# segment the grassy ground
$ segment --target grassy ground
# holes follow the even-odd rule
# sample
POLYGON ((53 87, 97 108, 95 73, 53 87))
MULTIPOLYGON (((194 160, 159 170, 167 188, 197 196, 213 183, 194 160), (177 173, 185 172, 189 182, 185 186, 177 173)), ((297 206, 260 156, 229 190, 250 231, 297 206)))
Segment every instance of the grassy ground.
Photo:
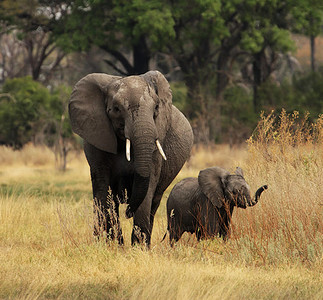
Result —
POLYGON ((231 239, 227 242, 217 239, 197 243, 195 237, 186 233, 175 247, 171 248, 166 241, 160 242, 166 230, 166 201, 170 188, 166 192, 156 217, 152 240, 152 249, 148 251, 130 245, 131 221, 124 218, 124 206, 121 213, 121 222, 126 243, 122 248, 113 243, 96 242, 92 236, 93 221, 89 169, 82 155, 70 154, 69 169, 64 173, 55 170, 54 156, 48 149, 29 146, 18 152, 2 147, 0 151, 0 299, 208 299, 323 299, 322 275, 323 231, 322 205, 323 185, 323 141, 322 118, 309 131, 304 124, 299 124, 296 116, 289 116, 282 114, 278 126, 274 125, 272 117, 263 118, 259 125, 257 136, 249 140, 248 147, 229 149, 226 145, 194 149, 191 160, 185 166, 174 182, 188 176, 196 176, 201 168, 218 165, 233 171, 236 166, 241 166, 253 192, 262 184, 268 184, 269 189, 263 193, 261 201, 255 207, 244 210, 238 209, 234 212, 231 239))

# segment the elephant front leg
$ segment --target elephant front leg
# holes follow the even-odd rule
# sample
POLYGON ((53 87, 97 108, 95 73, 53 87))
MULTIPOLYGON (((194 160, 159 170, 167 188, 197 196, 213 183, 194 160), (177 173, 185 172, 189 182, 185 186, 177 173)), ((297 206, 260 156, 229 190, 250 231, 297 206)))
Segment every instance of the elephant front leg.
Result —
POLYGON ((94 223, 94 236, 99 238, 105 234, 108 240, 113 240, 117 239, 120 245, 124 244, 122 232, 119 219, 119 204, 117 201, 109 199, 109 194, 103 201, 97 200, 97 198, 94 199, 94 212, 96 217, 96 221, 94 223))
POLYGON ((152 228, 152 224, 157 207, 153 212, 152 210, 152 200, 155 190, 155 185, 151 185, 148 190, 147 194, 144 200, 137 210, 134 216, 133 228, 132 235, 131 239, 132 245, 145 243, 148 249, 150 248, 152 228))
POLYGON ((94 223, 94 236, 99 238, 105 233, 107 237, 107 240, 113 240, 118 239, 119 244, 123 244, 123 239, 122 232, 119 219, 119 202, 117 198, 109 186, 109 181, 106 177, 102 177, 96 176, 91 172, 93 190, 94 202, 94 212, 96 217, 96 221, 94 223))
POLYGON ((133 246, 137 244, 145 244, 148 249, 150 248, 151 237, 151 233, 149 230, 148 226, 142 225, 142 223, 140 227, 140 225, 134 225, 132 232, 131 238, 131 242, 132 246, 133 246))
POLYGON ((133 228, 131 240, 133 245, 137 244, 137 243, 141 244, 145 243, 148 249, 150 248, 152 228, 153 226, 154 216, 159 205, 160 200, 162 196, 162 193, 156 193, 156 189, 160 174, 162 164, 160 155, 157 152, 154 160, 153 158, 153 165, 151 173, 149 180, 149 184, 148 188, 147 193, 143 201, 136 211, 133 218, 133 228))

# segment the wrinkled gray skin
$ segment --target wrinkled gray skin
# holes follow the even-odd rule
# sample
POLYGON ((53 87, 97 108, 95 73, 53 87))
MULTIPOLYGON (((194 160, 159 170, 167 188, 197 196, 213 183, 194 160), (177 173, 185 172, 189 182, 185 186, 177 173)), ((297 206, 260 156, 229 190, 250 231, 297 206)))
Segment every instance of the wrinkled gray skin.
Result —
POLYGON ((170 239, 170 245, 178 241, 184 232, 195 233, 198 240, 217 236, 219 236, 225 240, 228 235, 233 210, 235 206, 242 208, 255 205, 258 201, 261 194, 267 187, 266 185, 259 188, 252 199, 250 195, 250 189, 243 176, 243 172, 241 168, 237 168, 234 175, 219 167, 212 167, 200 171, 198 178, 186 178, 175 185, 170 194, 167 203, 167 208, 168 228, 170 239))
POLYGON ((120 244, 124 243, 119 221, 119 200, 125 199, 125 189, 127 193, 127 207, 126 214, 128 218, 133 217, 132 244, 144 241, 149 248, 154 218, 155 214, 165 190, 175 177, 189 157, 193 141, 193 134, 190 124, 181 112, 172 105, 172 96, 169 84, 163 75, 157 71, 151 71, 139 76, 121 77, 95 73, 88 75, 79 81, 75 86, 70 99, 69 108, 70 117, 73 130, 84 139, 84 149, 86 157, 90 166, 93 194, 96 203, 100 210, 98 214, 98 223, 94 229, 94 234, 99 235, 102 230, 107 232, 108 238, 113 239, 117 238, 120 244), (168 160, 164 160, 157 148, 156 142, 158 138, 168 160), (126 138, 131 141, 130 162, 126 157, 126 138), (113 201, 107 202, 108 190, 109 186, 112 190, 113 201))

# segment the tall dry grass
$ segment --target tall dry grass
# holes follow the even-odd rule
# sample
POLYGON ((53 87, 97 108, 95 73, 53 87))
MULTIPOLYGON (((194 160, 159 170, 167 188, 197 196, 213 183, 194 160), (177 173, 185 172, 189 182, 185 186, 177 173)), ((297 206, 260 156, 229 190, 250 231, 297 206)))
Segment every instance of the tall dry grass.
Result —
POLYGON ((42 166, 54 163, 54 153, 48 148, 44 146, 40 146, 36 147, 31 143, 24 146, 22 150, 18 150, 14 151, 12 148, 5 146, 0 146, 0 163, 1 167, 17 165, 32 166, 42 166))
POLYGON ((124 218, 124 205, 121 210, 121 224, 126 244, 122 248, 113 242, 108 244, 93 238, 93 214, 89 170, 83 155, 71 155, 68 171, 64 173, 55 170, 54 156, 46 150, 30 147, 17 153, 0 146, 1 168, 0 183, 0 299, 152 299, 323 299, 322 276, 322 183, 321 171, 323 166, 322 117, 314 124, 310 124, 307 119, 300 119, 297 113, 290 115, 283 111, 280 116, 263 116, 253 136, 249 139, 247 147, 229 149, 226 145, 194 149, 191 158, 166 192, 156 216, 152 239, 152 250, 146 251, 140 247, 131 247, 130 240, 132 221, 124 218), (257 206, 245 210, 236 208, 233 216, 231 238, 225 243, 220 239, 208 240, 197 243, 196 238, 188 233, 172 249, 167 241, 161 242, 166 229, 166 199, 174 183, 187 176, 196 176, 200 169, 216 165, 224 167, 232 171, 239 165, 244 169, 246 179, 254 192, 260 185, 269 184, 257 206), (45 157, 43 164, 39 165, 32 154, 26 165, 23 158, 27 150, 45 157), (10 162, 12 155, 16 160, 10 162))
POLYGON ((269 190, 264 194, 264 198, 255 209, 246 211, 238 210, 234 230, 233 240, 235 241, 238 253, 245 252, 245 261, 267 264, 274 264, 296 262, 306 265, 321 264, 323 249, 323 217, 322 213, 323 203, 323 178, 322 174, 323 160, 323 114, 319 117, 315 123, 310 123, 307 115, 300 120, 298 113, 288 114, 283 110, 279 117, 275 117, 272 113, 266 117, 263 115, 253 135, 248 141, 248 157, 245 163, 245 170, 249 181, 256 187, 265 183, 269 185, 269 190))

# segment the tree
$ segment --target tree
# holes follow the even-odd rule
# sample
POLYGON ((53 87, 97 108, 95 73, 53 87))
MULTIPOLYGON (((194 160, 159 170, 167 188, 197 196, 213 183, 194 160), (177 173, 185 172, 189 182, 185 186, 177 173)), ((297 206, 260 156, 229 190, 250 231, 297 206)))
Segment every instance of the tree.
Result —
MULTIPOLYGON (((23 60, 24 64, 28 65, 28 71, 24 74, 19 75, 31 75, 34 80, 48 81, 50 77, 60 64, 65 55, 56 45, 52 35, 53 31, 58 25, 62 26, 63 16, 69 11, 69 0, 65 1, 35 0, 28 1, 24 0, 12 1, 8 0, 0 1, 0 16, 3 24, 6 24, 7 30, 21 40, 26 52, 25 55, 27 59, 23 60), (39 78, 42 74, 43 78, 39 78)), ((25 69, 23 66, 21 69, 25 69)))
POLYGON ((60 170, 65 171, 67 166, 67 156, 73 145, 75 148, 75 140, 70 123, 67 107, 71 92, 71 88, 62 85, 57 87, 53 90, 51 94, 50 109, 50 115, 47 121, 47 128, 46 132, 47 138, 47 145, 51 146, 54 151, 57 165, 60 170))
POLYGON ((188 116, 192 119, 197 119, 197 125, 199 129, 204 128, 205 133, 202 135, 207 143, 209 135, 211 139, 221 136, 221 109, 224 99, 224 93, 228 85, 236 80, 239 69, 250 62, 254 65, 252 70, 254 95, 254 104, 255 110, 259 109, 257 94, 257 87, 268 78, 275 69, 278 53, 290 51, 293 45, 289 35, 287 21, 293 0, 286 1, 242 0, 229 1, 192 0, 171 2, 171 9, 175 23, 175 42, 171 40, 168 44, 169 52, 176 60, 181 68, 188 90, 189 103, 188 116), (212 85, 215 85, 214 92, 212 92, 212 85))
POLYGON ((206 88, 209 86, 218 70, 217 70, 214 62, 218 54, 218 48, 222 39, 230 34, 228 29, 225 24, 221 14, 221 0, 198 0, 184 1, 169 2, 174 21, 175 39, 167 41, 168 54, 173 56, 177 62, 183 74, 183 78, 188 90, 187 94, 188 98, 185 112, 192 121, 196 139, 197 142, 209 143, 209 123, 215 116, 212 104, 212 97, 206 88))
POLYGON ((6 144, 18 149, 22 147, 26 143, 35 140, 37 132, 42 128, 41 124, 46 115, 50 100, 50 92, 38 82, 33 81, 31 77, 25 77, 23 78, 19 78, 7 80, 3 86, 0 101, 0 130, 1 134, 0 138, 2 143, 6 144))
POLYGON ((315 45, 315 41, 317 36, 322 32, 323 20, 323 4, 321 0, 299 0, 299 6, 295 7, 292 11, 295 19, 293 29, 295 32, 304 34, 310 38, 310 44, 311 68, 314 73, 316 69, 315 52, 316 52, 315 45))
POLYGON ((89 50, 94 44, 110 54, 111 58, 106 60, 106 63, 112 67, 116 73, 123 75, 142 74, 149 70, 149 63, 155 51, 162 48, 163 42, 173 35, 173 23, 169 9, 164 5, 163 1, 126 0, 116 1, 93 0, 85 1, 76 0, 73 4, 70 14, 66 16, 66 22, 64 27, 60 27, 56 32, 57 40, 58 44, 70 51, 82 51, 89 50))
POLYGON ((58 167, 62 170, 66 170, 67 155, 72 146, 75 142, 68 116, 67 105, 71 92, 71 88, 64 86, 58 86, 51 92, 41 84, 35 81, 29 76, 25 77, 12 79, 7 79, 0 94, 0 142, 16 149, 19 149, 29 142, 36 144, 44 144, 50 147, 54 151, 58 167))
POLYGON ((242 36, 241 45, 241 50, 246 51, 251 59, 252 70, 253 103, 255 112, 259 113, 261 106, 258 95, 258 89, 273 73, 277 68, 281 54, 287 53, 294 49, 294 44, 291 38, 290 29, 291 25, 289 21, 291 9, 297 4, 297 1, 263 1, 259 0, 257 4, 246 7, 247 11, 244 15, 246 21, 248 25, 242 36))

